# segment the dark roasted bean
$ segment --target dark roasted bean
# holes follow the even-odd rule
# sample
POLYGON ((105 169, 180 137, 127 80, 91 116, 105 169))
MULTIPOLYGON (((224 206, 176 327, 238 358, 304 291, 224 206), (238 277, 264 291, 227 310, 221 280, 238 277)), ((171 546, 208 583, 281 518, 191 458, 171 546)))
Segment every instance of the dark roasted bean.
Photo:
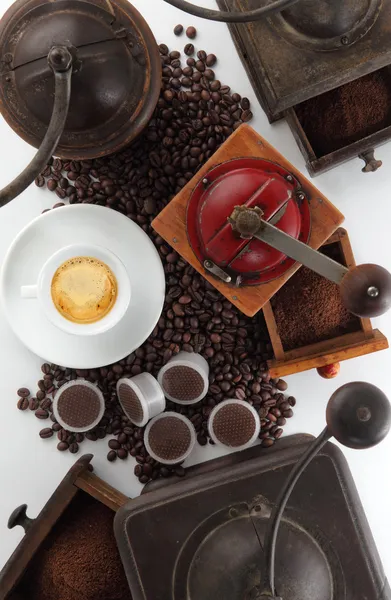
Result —
MULTIPOLYGON (((192 56, 194 53, 194 49, 195 51, 194 45, 191 43, 187 44, 186 45, 184 48, 184 53, 188 56, 192 56)), ((195 60, 194 63, 195 65, 195 60)), ((188 64, 189 66, 189 61, 188 64)))
POLYGON ((19 410, 24 411, 28 409, 29 407, 29 402, 28 398, 19 398, 17 403, 17 407, 19 410))
POLYGON ((190 26, 186 29, 186 34, 188 38, 193 39, 196 37, 197 33, 196 27, 190 26))

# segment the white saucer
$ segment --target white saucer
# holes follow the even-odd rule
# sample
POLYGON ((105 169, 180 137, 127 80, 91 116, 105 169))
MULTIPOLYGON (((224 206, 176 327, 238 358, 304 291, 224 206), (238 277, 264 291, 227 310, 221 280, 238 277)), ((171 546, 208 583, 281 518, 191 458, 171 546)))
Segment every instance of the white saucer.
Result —
POLYGON ((165 280, 163 267, 157 251, 145 232, 128 218, 112 209, 94 205, 83 204, 63 207, 52 210, 36 218, 18 234, 7 252, 2 268, 0 286, 1 303, 10 324, 15 333, 30 350, 45 360, 66 367, 83 369, 94 368, 117 362, 136 349, 148 338, 158 321, 163 307, 165 294, 165 280), (131 283, 132 295, 129 307, 122 320, 111 330, 95 336, 76 336, 59 330, 48 320, 37 299, 22 299, 20 291, 21 286, 35 283, 42 266, 51 255, 62 247, 80 242, 105 246, 118 256, 127 269, 131 283))

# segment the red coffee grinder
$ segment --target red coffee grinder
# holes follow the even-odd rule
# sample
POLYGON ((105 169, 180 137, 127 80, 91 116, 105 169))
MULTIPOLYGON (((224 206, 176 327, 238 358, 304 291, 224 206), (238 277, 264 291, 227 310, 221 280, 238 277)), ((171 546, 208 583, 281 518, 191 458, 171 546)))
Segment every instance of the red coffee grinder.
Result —
POLYGON ((254 316, 302 264, 339 285, 344 306, 351 312, 361 317, 373 317, 385 313, 391 306, 391 275, 384 269, 376 265, 363 265, 349 269, 316 251, 338 227, 343 220, 341 213, 281 155, 247 125, 242 125, 227 141, 153 222, 153 227, 165 239, 197 270, 229 300, 248 316, 254 316))

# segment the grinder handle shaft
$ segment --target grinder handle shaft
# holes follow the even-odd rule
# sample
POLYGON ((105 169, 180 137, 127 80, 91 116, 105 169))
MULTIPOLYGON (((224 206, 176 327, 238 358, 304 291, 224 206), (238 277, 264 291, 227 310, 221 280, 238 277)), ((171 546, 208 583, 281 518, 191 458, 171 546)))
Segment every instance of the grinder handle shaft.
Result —
POLYGON ((57 147, 65 126, 70 102, 71 88, 71 78, 73 70, 73 57, 69 50, 64 46, 53 46, 48 55, 48 62, 53 71, 55 80, 55 95, 52 116, 45 136, 37 152, 31 161, 23 171, 11 182, 7 186, 0 190, 0 207, 4 206, 24 191, 42 171, 52 156, 57 147))
POLYGON ((372 264, 364 264, 351 268, 345 275, 340 284, 340 291, 344 305, 349 311, 358 316, 363 318, 380 316, 391 308, 391 274, 384 268, 378 265, 372 264))

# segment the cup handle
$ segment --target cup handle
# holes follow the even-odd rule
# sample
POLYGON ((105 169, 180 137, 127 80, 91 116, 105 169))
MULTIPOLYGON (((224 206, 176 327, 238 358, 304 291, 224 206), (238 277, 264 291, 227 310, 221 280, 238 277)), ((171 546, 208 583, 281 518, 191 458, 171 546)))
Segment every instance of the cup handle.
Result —
POLYGON ((37 298, 38 296, 38 290, 37 285, 30 285, 28 286, 22 286, 21 289, 21 297, 24 298, 37 298))

